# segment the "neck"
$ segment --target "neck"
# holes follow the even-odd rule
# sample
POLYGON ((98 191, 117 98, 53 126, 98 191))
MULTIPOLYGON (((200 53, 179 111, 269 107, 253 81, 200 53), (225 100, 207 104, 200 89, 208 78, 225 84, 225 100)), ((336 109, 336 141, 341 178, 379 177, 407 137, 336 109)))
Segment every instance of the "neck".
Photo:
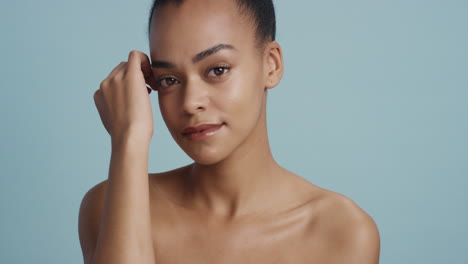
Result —
POLYGON ((250 213, 263 206, 271 197, 272 190, 276 189, 284 173, 284 169, 277 164, 272 155, 269 145, 267 132, 265 111, 264 110, 257 126, 251 136, 244 142, 227 158, 215 164, 207 165, 196 163, 190 164, 188 175, 190 199, 193 206, 214 215, 221 215, 228 218, 233 218, 240 215, 250 213))

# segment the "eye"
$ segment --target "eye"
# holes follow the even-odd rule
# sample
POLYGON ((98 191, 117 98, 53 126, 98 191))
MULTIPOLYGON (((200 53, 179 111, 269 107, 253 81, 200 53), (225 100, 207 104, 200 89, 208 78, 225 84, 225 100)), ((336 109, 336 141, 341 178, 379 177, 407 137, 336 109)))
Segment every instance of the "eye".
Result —
POLYGON ((167 88, 175 84, 179 83, 180 82, 176 79, 172 77, 168 77, 160 79, 158 81, 157 80, 158 88, 160 87, 167 88))
POLYGON ((227 65, 219 65, 221 66, 217 66, 211 69, 208 75, 211 77, 219 77, 223 75, 225 73, 229 71, 230 67, 227 65), (211 74, 212 73, 214 74, 211 74))

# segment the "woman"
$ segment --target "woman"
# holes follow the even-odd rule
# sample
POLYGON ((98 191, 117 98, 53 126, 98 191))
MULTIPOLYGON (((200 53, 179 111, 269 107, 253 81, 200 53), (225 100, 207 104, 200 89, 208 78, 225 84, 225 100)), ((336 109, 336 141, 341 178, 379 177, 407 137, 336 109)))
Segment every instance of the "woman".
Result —
POLYGON ((85 262, 94 264, 115 263, 321 263, 378 264, 380 246, 378 230, 372 218, 350 199, 342 195, 319 187, 282 167, 274 160, 269 146, 266 121, 266 102, 268 90, 277 86, 283 75, 283 61, 281 47, 275 40, 275 15, 272 1, 222 0, 206 0, 166 1, 156 0, 151 11, 149 25, 150 57, 138 51, 129 52, 128 62, 120 63, 101 84, 94 97, 101 118, 112 139, 112 151, 108 179, 91 188, 84 197, 80 208, 79 233, 85 262), (157 92, 160 110, 165 123, 175 141, 195 162, 171 171, 147 174, 149 145, 153 134, 152 108, 145 83, 157 92))

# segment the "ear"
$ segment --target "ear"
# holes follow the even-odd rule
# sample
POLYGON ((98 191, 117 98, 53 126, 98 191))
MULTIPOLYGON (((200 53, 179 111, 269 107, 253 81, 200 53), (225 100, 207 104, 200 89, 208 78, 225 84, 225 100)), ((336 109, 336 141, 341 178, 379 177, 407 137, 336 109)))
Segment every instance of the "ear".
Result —
POLYGON ((283 62, 282 51, 280 45, 275 41, 273 41, 267 44, 266 44, 264 56, 265 68, 264 66, 265 72, 265 89, 270 89, 278 85, 283 75, 284 67, 283 62))

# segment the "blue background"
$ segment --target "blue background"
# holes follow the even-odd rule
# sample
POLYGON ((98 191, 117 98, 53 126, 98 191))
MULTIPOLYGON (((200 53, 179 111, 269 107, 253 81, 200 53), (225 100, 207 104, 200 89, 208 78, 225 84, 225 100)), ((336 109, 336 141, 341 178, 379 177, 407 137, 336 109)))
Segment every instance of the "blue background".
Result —
MULTIPOLYGON (((285 75, 279 86, 269 91, 267 108, 269 135, 274 156, 281 165, 320 186, 346 195, 356 202, 373 217, 379 227, 381 238, 381 263, 468 263, 467 191, 468 161, 468 2, 460 0, 314 1, 277 0, 276 5, 278 31, 277 39, 284 49, 285 75)), ((120 61, 127 60, 128 52, 133 49, 148 53, 146 30, 151 1, 83 0, 77 1, 25 0, 21 1, 2 1, 0 5, 1 53, 0 74, 1 148, 0 208, 1 212, 0 241, 0 263, 82 263, 77 226, 79 205, 86 191, 107 177, 110 155, 110 139, 100 120, 92 95, 101 82, 120 61)), ((192 162, 172 139, 161 117, 157 103, 157 93, 151 93, 156 131, 151 144, 149 172, 160 172, 192 162)))

